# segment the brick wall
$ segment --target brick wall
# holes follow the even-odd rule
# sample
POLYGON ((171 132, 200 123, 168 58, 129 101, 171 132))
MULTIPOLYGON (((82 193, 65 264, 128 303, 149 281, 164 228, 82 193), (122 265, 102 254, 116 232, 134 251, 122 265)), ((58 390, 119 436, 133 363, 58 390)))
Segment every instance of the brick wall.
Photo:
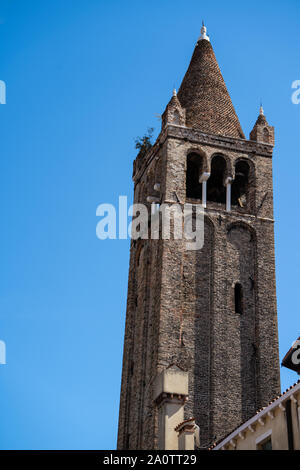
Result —
POLYGON ((225 205, 209 202, 205 211, 205 243, 201 251, 187 251, 185 240, 138 240, 132 242, 130 262, 118 442, 118 448, 157 448, 157 411, 153 402, 153 382, 156 374, 173 363, 189 371, 189 400, 186 406, 186 419, 194 415, 200 428, 202 447, 223 436, 280 392, 278 350, 275 277, 272 177, 272 147, 262 143, 207 134, 183 127, 167 126, 160 135, 154 147, 144 157, 138 157, 134 165, 135 201, 146 203, 147 195, 153 195, 154 182, 161 183, 161 200, 170 203, 185 203, 186 158, 191 150, 202 156, 208 169, 214 154, 224 155, 227 163, 227 175, 234 175, 236 161, 243 159, 249 162, 251 170, 249 202, 246 207, 233 207, 231 212, 225 212, 225 205), (234 307, 234 285, 237 281, 243 285, 243 314, 236 313, 234 307))

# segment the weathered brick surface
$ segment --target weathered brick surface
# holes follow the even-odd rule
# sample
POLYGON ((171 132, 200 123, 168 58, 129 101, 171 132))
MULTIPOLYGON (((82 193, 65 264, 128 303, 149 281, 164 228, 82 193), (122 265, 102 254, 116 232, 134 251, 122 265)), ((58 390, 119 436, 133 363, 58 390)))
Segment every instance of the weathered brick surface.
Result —
POLYGON ((178 97, 182 107, 186 109, 186 123, 188 127, 194 127, 203 131, 218 135, 230 136, 240 138, 245 138, 232 103, 216 59, 211 43, 203 39, 197 43, 189 66, 178 93, 178 97))
POLYGON ((141 201, 151 194, 154 181, 161 183, 164 200, 185 202, 185 180, 186 156, 191 150, 198 151, 210 162, 216 152, 227 156, 228 174, 232 173, 237 160, 243 158, 252 162, 255 193, 251 193, 255 205, 246 210, 235 208, 228 214, 222 204, 208 203, 205 221, 205 245, 200 251, 187 251, 183 240, 141 240, 132 243, 129 285, 119 432, 119 448, 154 448, 157 442, 156 413, 152 398, 152 384, 157 372, 174 362, 190 372, 190 394, 185 417, 195 416, 201 430, 201 444, 208 445, 215 437, 220 438, 266 403, 280 391, 278 357, 272 191, 272 160, 269 155, 242 153, 224 145, 224 150, 199 142, 191 130, 191 142, 178 138, 165 138, 140 180, 136 182, 136 188, 144 187, 141 201), (234 282, 241 282, 244 289, 244 312, 241 316, 234 312, 234 282), (136 255, 140 251, 138 266, 136 255))
MULTIPOLYGON (((166 113, 161 133, 152 149, 145 156, 139 155, 134 163, 135 201, 145 203, 148 195, 160 196, 162 202, 182 204, 186 203, 186 175, 187 155, 194 151, 202 160, 202 168, 209 172, 214 154, 222 155, 226 161, 225 176, 235 177, 236 162, 243 160, 247 162, 250 170, 247 202, 243 207, 233 206, 231 212, 226 212, 224 204, 208 202, 205 212, 205 237, 203 249, 196 251, 187 251, 185 240, 132 240, 131 248, 119 423, 118 448, 143 449, 157 448, 157 410, 153 402, 153 382, 158 372, 174 363, 189 371, 189 399, 185 408, 186 418, 195 417, 201 433, 201 446, 206 447, 215 439, 219 439, 266 404, 280 391, 275 278, 272 171, 272 146, 258 138, 267 122, 257 122, 251 141, 227 135, 215 135, 223 132, 208 133, 170 122, 179 104, 174 98, 166 113), (235 313, 234 286, 238 281, 243 287, 243 314, 235 313), (160 195, 153 190, 154 183, 161 183, 160 195)), ((181 109, 180 119, 185 117, 181 109)))

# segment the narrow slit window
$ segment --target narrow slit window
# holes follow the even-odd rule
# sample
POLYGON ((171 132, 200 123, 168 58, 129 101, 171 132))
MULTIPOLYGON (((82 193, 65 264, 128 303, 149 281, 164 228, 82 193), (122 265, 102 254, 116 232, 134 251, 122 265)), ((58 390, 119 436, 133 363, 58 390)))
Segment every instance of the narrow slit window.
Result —
POLYGON ((235 303, 235 313, 242 314, 243 312, 243 291, 242 286, 240 283, 236 283, 234 291, 235 303))

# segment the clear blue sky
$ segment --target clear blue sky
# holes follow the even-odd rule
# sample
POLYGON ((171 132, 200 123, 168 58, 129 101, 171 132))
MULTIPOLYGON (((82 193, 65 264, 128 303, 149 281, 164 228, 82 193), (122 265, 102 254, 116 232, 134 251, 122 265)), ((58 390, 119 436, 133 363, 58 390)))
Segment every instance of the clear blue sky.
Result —
MULTIPOLYGON (((129 241, 101 241, 96 238, 96 207, 102 202, 117 203, 119 194, 132 198, 132 163, 135 156, 134 139, 152 125, 159 132, 159 122, 155 115, 161 113, 169 100, 174 86, 178 88, 187 67, 204 18, 219 63, 244 130, 247 136, 256 119, 261 97, 268 120, 276 129, 276 147, 274 155, 274 175, 276 234, 276 257, 280 350, 281 359, 299 333, 299 199, 300 158, 299 153, 300 107, 291 103, 291 82, 300 78, 299 1, 216 1, 212 2, 167 0, 142 1, 90 0, 39 1, 0 0, 0 79, 7 83, 7 105, 0 105, 1 267, 0 300, 0 338, 7 344, 7 365, 0 367, 0 445, 2 449, 65 449, 114 449, 116 441, 129 255, 129 241)), ((282 369, 282 385, 285 389, 298 378, 294 373, 282 369)))

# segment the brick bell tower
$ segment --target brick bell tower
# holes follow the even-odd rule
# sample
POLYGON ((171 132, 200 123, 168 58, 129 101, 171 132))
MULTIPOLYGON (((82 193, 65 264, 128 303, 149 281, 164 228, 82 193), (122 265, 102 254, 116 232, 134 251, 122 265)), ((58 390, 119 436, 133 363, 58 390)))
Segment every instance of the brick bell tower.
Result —
POLYGON ((163 114, 161 132, 152 148, 139 153, 134 163, 134 202, 148 205, 150 211, 151 201, 182 205, 187 202, 204 205, 204 246, 201 250, 187 251, 185 240, 140 239, 131 241, 129 278, 119 422, 118 449, 156 449, 160 446, 158 438, 160 401, 155 395, 155 381, 160 372, 174 368, 188 373, 188 399, 184 407, 185 418, 194 417, 200 429, 200 447, 205 448, 225 435, 280 393, 275 277, 272 160, 274 129, 269 126, 262 109, 248 140, 245 138, 218 65, 212 46, 204 26, 178 93, 174 93, 163 114))

